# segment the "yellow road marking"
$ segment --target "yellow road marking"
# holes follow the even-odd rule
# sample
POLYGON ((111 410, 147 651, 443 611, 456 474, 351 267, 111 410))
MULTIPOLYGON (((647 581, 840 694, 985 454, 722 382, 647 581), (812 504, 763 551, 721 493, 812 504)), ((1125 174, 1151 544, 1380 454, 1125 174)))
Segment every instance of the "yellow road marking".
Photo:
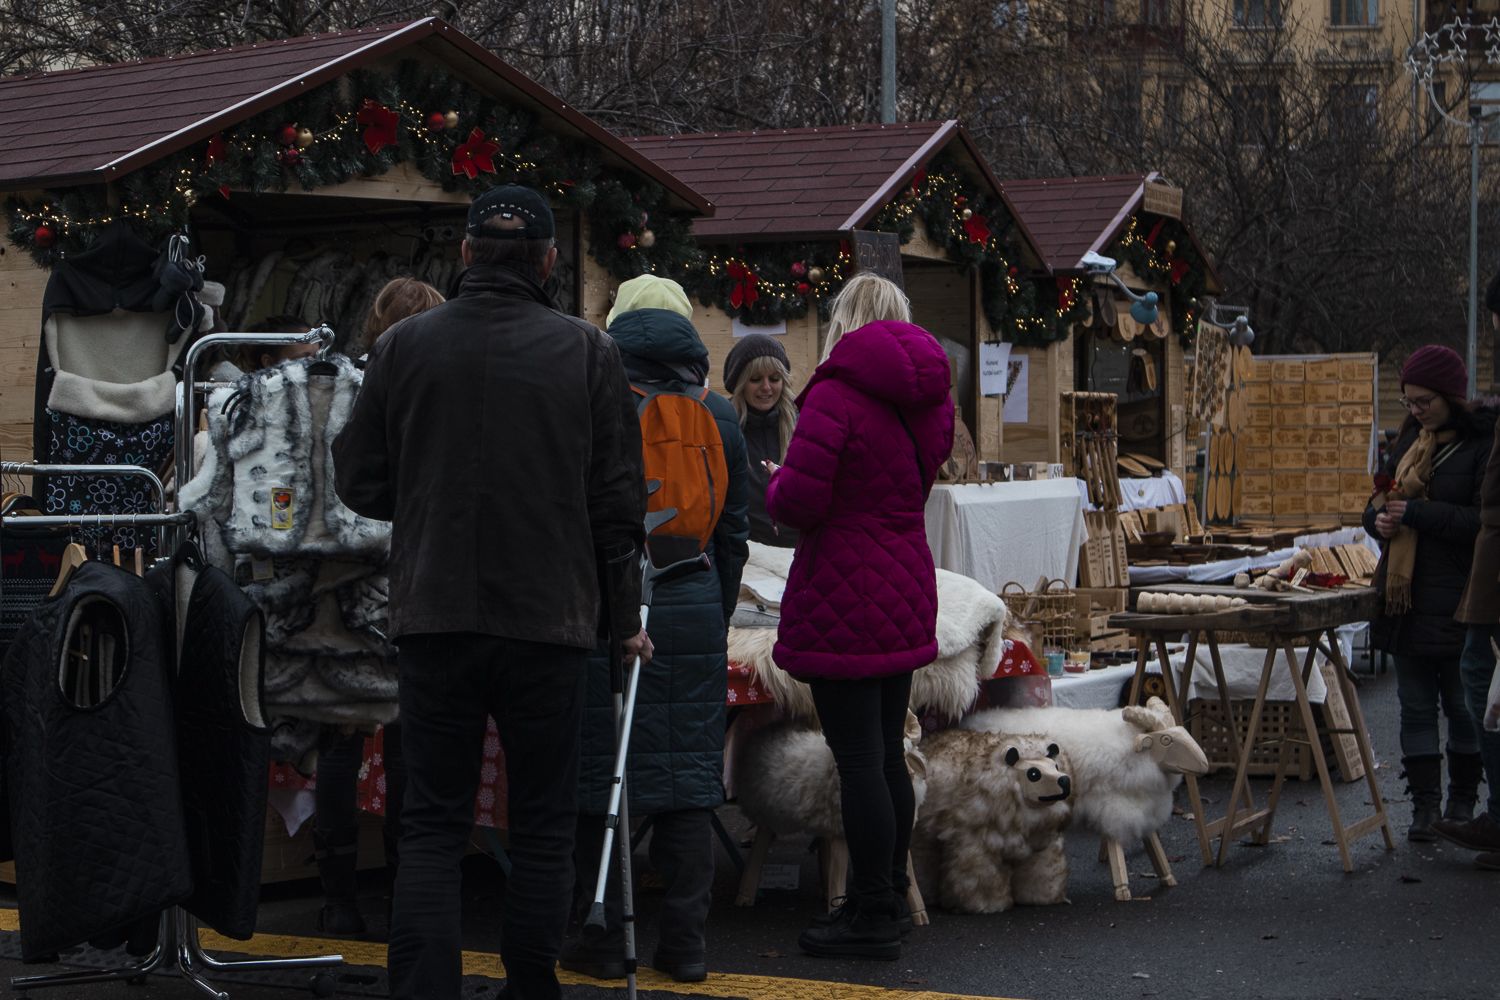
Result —
MULTIPOLYGON (((637 979, 641 989, 686 995, 757 1000, 1003 1000, 1007 998, 888 988, 861 984, 729 973, 711 973, 706 983, 682 984, 655 970, 641 967, 637 979)), ((205 929, 200 931, 200 941, 207 950, 260 957, 302 957, 338 953, 351 966, 386 967, 386 946, 375 942, 256 933, 249 941, 236 941, 205 929)), ((463 974, 503 980, 505 971, 496 953, 463 951, 463 974)), ((565 985, 583 985, 609 989, 609 983, 559 970, 558 979, 565 985)), ((18 931, 20 924, 17 910, 0 908, 0 931, 18 931)), ((624 991, 622 981, 617 988, 624 991)))

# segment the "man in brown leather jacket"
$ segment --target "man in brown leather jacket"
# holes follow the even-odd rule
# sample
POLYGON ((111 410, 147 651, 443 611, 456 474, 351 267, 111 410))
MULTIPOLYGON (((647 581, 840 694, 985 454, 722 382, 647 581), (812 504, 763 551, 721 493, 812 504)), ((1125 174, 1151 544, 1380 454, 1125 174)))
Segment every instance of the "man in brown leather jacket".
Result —
POLYGON ((638 420, 616 346, 598 328, 557 311, 541 288, 556 261, 552 215, 545 198, 530 189, 505 185, 481 195, 470 207, 461 288, 447 303, 394 325, 373 349, 353 414, 334 446, 338 496, 366 517, 393 520, 389 605, 392 636, 399 648, 401 718, 409 773, 389 947, 390 996, 407 1000, 457 1000, 460 994, 460 862, 470 832, 487 715, 495 718, 507 759, 512 870, 506 895, 501 947, 511 1000, 550 1000, 561 995, 554 970, 570 902, 582 692, 586 661, 605 618, 627 654, 651 652, 639 619, 639 563, 645 505, 638 420))

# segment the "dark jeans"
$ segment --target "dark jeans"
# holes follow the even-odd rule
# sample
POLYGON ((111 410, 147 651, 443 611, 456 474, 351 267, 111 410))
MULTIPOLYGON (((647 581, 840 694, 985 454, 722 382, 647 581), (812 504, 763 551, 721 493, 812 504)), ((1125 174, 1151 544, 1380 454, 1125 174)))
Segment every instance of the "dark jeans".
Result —
POLYGON ((824 736, 835 758, 841 786, 841 811, 850 858, 850 897, 880 899, 895 890, 903 894, 907 885, 906 864, 915 812, 914 797, 904 753, 903 738, 911 684, 910 673, 883 678, 863 680, 812 681, 810 687, 824 736))
POLYGON ((1491 732, 1483 730, 1483 721, 1491 682, 1496 665, 1494 652, 1491 647, 1491 638, 1500 640, 1500 626, 1472 626, 1468 629, 1466 642, 1460 662, 1460 669, 1466 702, 1476 730, 1488 789, 1488 811, 1493 819, 1500 822, 1500 732, 1491 732))
MULTIPOLYGON (((316 775, 314 828, 323 850, 358 846, 357 793, 358 775, 363 762, 364 735, 358 732, 346 733, 329 724, 320 739, 316 775)), ((383 832, 387 864, 392 866, 396 864, 405 781, 405 769, 399 722, 384 726, 382 744, 386 786, 383 832)))
POLYGON ((1450 752, 1472 754, 1478 751, 1477 728, 1465 702, 1459 659, 1452 656, 1430 656, 1417 654, 1395 656, 1397 689, 1400 706, 1400 742, 1404 757, 1440 755, 1442 751, 1439 727, 1439 703, 1448 721, 1447 748, 1450 752))
POLYGON ((574 878, 572 859, 575 827, 580 725, 587 650, 462 633, 403 637, 400 643, 400 705, 408 776, 402 823, 401 854, 388 952, 391 996, 397 1000, 459 1000, 461 985, 461 860, 472 828, 487 717, 495 718, 506 760, 512 869, 503 903, 501 951, 512 1000, 556 1000, 561 994, 554 970, 567 920, 574 878))
MULTIPOLYGON (((664 886, 655 959, 658 964, 687 964, 705 961, 705 932, 714 874, 714 848, 711 809, 690 809, 653 814, 649 845, 650 861, 664 886)), ((575 859, 580 881, 580 921, 593 901, 603 838, 603 818, 598 816, 583 816, 579 820, 575 859)), ((621 885, 618 870, 618 840, 606 889, 606 931, 602 937, 589 933, 583 938, 590 948, 619 955, 623 945, 621 885)))

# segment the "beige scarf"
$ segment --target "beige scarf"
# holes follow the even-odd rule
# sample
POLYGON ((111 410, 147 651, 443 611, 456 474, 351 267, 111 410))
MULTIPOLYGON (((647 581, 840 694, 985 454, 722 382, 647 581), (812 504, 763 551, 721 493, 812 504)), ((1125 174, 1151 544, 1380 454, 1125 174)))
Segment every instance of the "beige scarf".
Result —
MULTIPOLYGON (((1399 462, 1394 476, 1395 486, 1386 494, 1385 501, 1420 499, 1426 498, 1429 485, 1436 467, 1452 453, 1453 448, 1447 447, 1456 437, 1456 431, 1448 430, 1435 433, 1424 429, 1399 462)), ((1411 585, 1418 539, 1416 530, 1406 525, 1399 525, 1388 546, 1386 556, 1385 595, 1386 613, 1393 616, 1406 613, 1411 608, 1411 585)))

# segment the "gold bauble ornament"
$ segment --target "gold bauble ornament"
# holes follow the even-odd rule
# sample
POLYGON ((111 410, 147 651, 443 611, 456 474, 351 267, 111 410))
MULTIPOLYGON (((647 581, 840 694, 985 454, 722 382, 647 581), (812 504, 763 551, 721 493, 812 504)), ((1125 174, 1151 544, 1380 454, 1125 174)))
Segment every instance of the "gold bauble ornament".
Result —
POLYGON ((445 126, 450 129, 458 127, 459 117, 458 112, 450 110, 444 116, 445 126))
POLYGON ((655 245, 656 239, 654 232, 646 228, 640 235, 637 245, 642 248, 649 248, 655 245))
POLYGON ((818 284, 824 281, 825 276, 825 272, 823 268, 818 266, 813 266, 807 270, 807 277, 810 282, 814 284, 818 284))
POLYGON ((1175 240, 1169 240, 1166 245, 1166 252, 1169 257, 1174 255, 1177 247, 1175 240))
POLYGON ((962 210, 961 215, 962 219, 966 221, 972 218, 973 214, 972 209, 966 207, 962 210))
POLYGON ((302 127, 297 129, 295 139, 295 144, 298 149, 306 149, 313 145, 315 141, 314 133, 308 128, 302 127))

